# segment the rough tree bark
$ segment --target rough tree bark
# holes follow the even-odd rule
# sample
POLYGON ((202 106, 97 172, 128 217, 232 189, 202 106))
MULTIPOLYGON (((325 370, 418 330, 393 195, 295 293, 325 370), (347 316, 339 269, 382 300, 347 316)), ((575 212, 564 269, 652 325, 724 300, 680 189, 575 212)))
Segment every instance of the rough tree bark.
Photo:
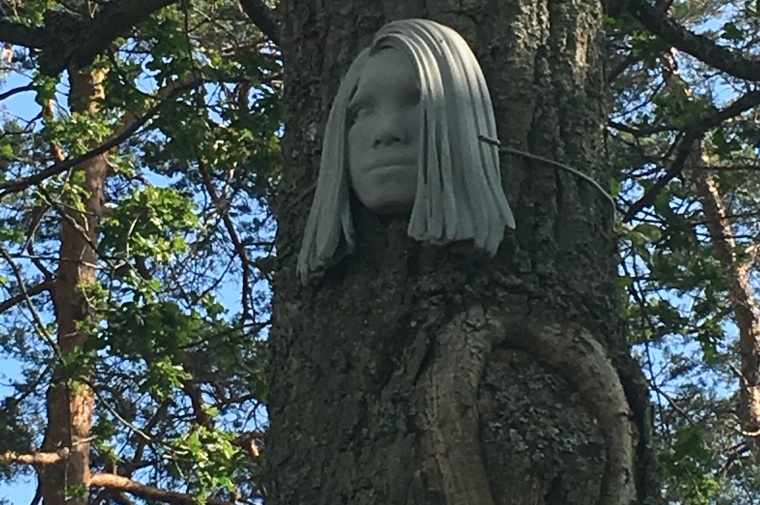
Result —
POLYGON ((502 144, 572 165, 607 186, 612 174, 604 155, 605 83, 601 54, 602 8, 595 0, 470 0, 463 2, 440 0, 345 0, 330 2, 283 0, 280 9, 283 54, 287 67, 286 86, 285 189, 280 193, 278 248, 283 263, 275 278, 267 459, 271 473, 269 504, 388 503, 491 505, 608 505, 657 502, 659 488, 651 449, 646 393, 638 367, 628 355, 619 314, 613 210, 603 195, 586 181, 537 161, 507 155, 501 160, 505 189, 516 214, 517 230, 509 233, 493 261, 464 244, 442 247, 419 244, 406 237, 406 219, 377 219, 356 206, 357 252, 330 271, 321 286, 301 287, 295 276, 295 262, 319 161, 320 144, 331 101, 351 60, 385 22, 406 17, 428 17, 458 29, 472 46, 482 66, 492 94, 502 144))

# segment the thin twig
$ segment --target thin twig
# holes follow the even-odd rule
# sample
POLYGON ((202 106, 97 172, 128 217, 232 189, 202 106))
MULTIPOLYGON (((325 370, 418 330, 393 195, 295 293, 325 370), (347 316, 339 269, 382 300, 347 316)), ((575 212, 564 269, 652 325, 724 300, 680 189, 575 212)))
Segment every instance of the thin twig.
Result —
POLYGON ((653 380, 649 380, 650 387, 665 398, 674 410, 684 417, 692 426, 696 426, 697 424, 694 419, 675 402, 675 400, 662 390, 662 388, 656 384, 653 380))
POLYGON ((58 357, 62 356, 60 350, 55 340, 47 331, 40 315, 33 304, 25 284, 22 273, 9 254, 4 248, 0 247, 0 255, 6 260, 13 272, 16 278, 25 301, 32 315, 35 324, 39 333, 58 357))

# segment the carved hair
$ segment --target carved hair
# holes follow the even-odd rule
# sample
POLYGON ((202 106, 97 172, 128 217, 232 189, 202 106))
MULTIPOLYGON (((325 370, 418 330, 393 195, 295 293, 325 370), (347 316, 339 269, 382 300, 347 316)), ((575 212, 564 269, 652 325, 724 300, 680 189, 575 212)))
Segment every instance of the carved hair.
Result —
POLYGON ((491 99, 480 67, 468 44, 455 30, 429 20, 409 19, 388 23, 379 30, 369 48, 363 50, 352 64, 343 80, 328 117, 315 195, 298 260, 297 271, 305 282, 309 273, 328 267, 354 251, 354 233, 349 201, 350 179, 347 160, 347 107, 357 88, 360 75, 368 58, 383 49, 392 48, 407 56, 417 71, 422 116, 416 193, 407 233, 414 239, 438 244, 473 239, 476 246, 494 255, 503 237, 505 225, 514 228, 514 219, 502 187, 497 146, 480 140, 479 136, 498 139, 491 99))

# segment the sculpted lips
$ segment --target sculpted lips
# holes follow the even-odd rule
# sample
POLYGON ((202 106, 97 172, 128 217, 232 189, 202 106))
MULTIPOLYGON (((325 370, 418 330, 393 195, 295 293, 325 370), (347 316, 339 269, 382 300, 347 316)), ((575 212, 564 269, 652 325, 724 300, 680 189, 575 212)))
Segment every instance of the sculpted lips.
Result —
POLYGON ((365 164, 364 170, 367 173, 382 169, 404 168, 416 165, 417 162, 416 157, 416 153, 406 156, 400 156, 395 152, 390 156, 386 157, 382 156, 378 156, 377 159, 371 161, 365 164))
POLYGON ((368 172, 371 173, 396 170, 403 169, 409 169, 413 167, 413 163, 409 161, 394 163, 386 163, 380 164, 369 169, 368 172))

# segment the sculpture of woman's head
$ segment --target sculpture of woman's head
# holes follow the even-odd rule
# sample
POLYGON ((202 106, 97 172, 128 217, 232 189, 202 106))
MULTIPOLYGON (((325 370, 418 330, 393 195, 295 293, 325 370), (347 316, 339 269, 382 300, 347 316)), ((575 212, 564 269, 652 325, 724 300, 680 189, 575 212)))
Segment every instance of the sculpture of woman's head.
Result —
POLYGON ((505 226, 515 227, 514 219, 501 185, 497 147, 478 138, 497 139, 496 128, 491 100, 480 66, 465 40, 455 30, 428 20, 410 19, 388 23, 378 31, 370 47, 362 51, 349 68, 331 108, 325 134, 316 191, 298 260, 298 273, 305 281, 309 273, 329 267, 354 250, 354 235, 349 196, 350 187, 369 210, 382 215, 411 213, 408 234, 414 239, 439 244, 472 239, 476 247, 495 253, 503 237, 505 226))

